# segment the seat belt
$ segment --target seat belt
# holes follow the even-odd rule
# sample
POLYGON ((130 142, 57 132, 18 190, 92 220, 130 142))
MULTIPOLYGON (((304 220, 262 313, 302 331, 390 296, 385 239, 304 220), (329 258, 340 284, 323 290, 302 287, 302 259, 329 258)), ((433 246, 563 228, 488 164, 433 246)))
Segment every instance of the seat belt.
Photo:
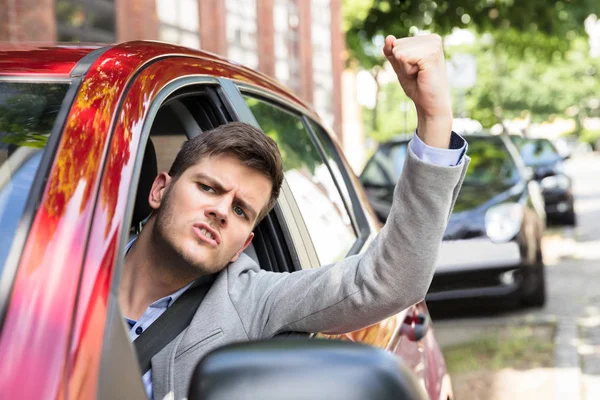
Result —
POLYGON ((151 369, 151 360, 154 356, 188 327, 200 304, 214 281, 214 276, 210 276, 202 277, 187 290, 158 318, 141 334, 134 340, 134 344, 142 376, 151 369))

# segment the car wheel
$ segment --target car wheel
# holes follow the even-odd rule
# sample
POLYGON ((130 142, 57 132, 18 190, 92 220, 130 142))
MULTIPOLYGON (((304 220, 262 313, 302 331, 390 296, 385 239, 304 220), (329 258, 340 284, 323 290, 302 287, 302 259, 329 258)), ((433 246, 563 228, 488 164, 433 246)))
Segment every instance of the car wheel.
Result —
POLYGON ((522 300, 523 305, 533 307, 544 307, 546 300, 546 289, 545 268, 540 255, 539 260, 539 264, 532 268, 532 270, 526 276, 524 284, 524 293, 522 300))

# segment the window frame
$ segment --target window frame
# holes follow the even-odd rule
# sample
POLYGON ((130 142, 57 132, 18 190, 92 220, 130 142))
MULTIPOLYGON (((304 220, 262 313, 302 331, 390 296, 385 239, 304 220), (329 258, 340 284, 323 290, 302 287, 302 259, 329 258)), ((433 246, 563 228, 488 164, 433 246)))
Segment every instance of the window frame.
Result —
MULTIPOLYGON (((329 147, 332 151, 334 160, 340 170, 344 184, 348 193, 349 199, 346 199, 342 191, 340 194, 345 202, 350 202, 352 212, 349 213, 356 226, 355 231, 357 234, 357 240, 350 250, 349 255, 358 254, 364 246, 372 232, 362 204, 358 195, 353 181, 350 176, 351 168, 343 157, 341 151, 332 138, 332 134, 317 121, 304 116, 309 121, 321 128, 324 134, 323 136, 328 142, 329 147)), ((312 131, 312 133, 320 143, 318 144, 324 148, 327 146, 320 141, 320 137, 316 132, 312 131)), ((312 130, 312 124, 308 123, 309 128, 312 130)), ((332 175, 335 179, 335 175, 332 172, 332 175)), ((331 171, 329 164, 328 167, 331 171)))
MULTIPOLYGON (((128 242, 142 166, 147 143, 150 138, 150 133, 159 110, 177 91, 194 86, 199 93, 201 87, 213 86, 218 87, 218 78, 202 75, 186 75, 170 82, 162 88, 148 107, 148 112, 144 121, 132 171, 132 179, 127 195, 128 199, 121 227, 121 232, 116 253, 116 259, 112 273, 107 303, 106 319, 103 328, 103 335, 96 391, 98 398, 103 398, 103 395, 114 394, 113 389, 117 386, 123 391, 119 394, 135 392, 137 387, 142 383, 142 376, 137 366, 137 357, 133 345, 129 340, 124 323, 120 329, 113 326, 124 321, 117 295, 123 268, 123 256, 128 242), (123 381, 124 376, 128 385, 114 385, 115 382, 123 381), (120 363, 121 368, 114 368, 116 363, 120 363), (124 355, 125 348, 131 350, 124 355), (135 365, 122 365, 128 362, 135 365), (117 377, 121 374, 121 380, 117 377)), ((186 127, 185 134, 188 138, 193 137, 194 133, 186 127)), ((124 112, 120 105, 116 114, 124 112)), ((124 93, 124 98, 130 94, 124 93)), ((190 119, 191 115, 184 118, 190 119)))
MULTIPOLYGON (((304 109, 280 97, 261 88, 245 83, 236 82, 242 96, 247 96, 258 99, 297 116, 302 122, 310 138, 317 150, 324 164, 325 164, 343 202, 351 222, 356 239, 344 257, 360 253, 370 237, 372 230, 349 174, 347 164, 343 162, 340 151, 331 138, 331 133, 323 127, 316 116, 304 109), (343 182, 351 199, 347 199, 340 187, 340 183, 332 172, 328 156, 323 144, 311 126, 311 121, 323 131, 330 143, 334 159, 342 175, 343 182)), ((286 180, 284 178, 284 186, 288 186, 286 196, 291 197, 295 206, 294 215, 286 216, 286 219, 294 218, 296 224, 299 217, 302 222, 300 229, 305 232, 301 238, 296 236, 294 246, 298 249, 307 245, 306 241, 310 241, 310 251, 315 252, 316 260, 311 261, 308 268, 316 268, 321 266, 306 224, 293 195, 286 180)), ((243 99, 247 112, 251 114, 256 126, 260 129, 253 115, 243 99)))
MULTIPOLYGON (((122 352, 129 347, 131 352, 126 355, 125 362, 137 361, 135 351, 127 336, 124 343, 123 338, 128 332, 124 329, 117 328, 113 325, 123 320, 117 294, 123 267, 123 255, 129 239, 129 229, 131 225, 145 150, 159 109, 172 101, 179 101, 185 97, 197 95, 204 89, 212 100, 220 103, 223 107, 222 111, 227 119, 224 123, 242 120, 235 106, 244 100, 241 96, 231 89, 235 87, 230 80, 202 75, 188 75, 170 82, 161 89, 149 107, 148 113, 144 121, 132 171, 132 180, 127 195, 128 200, 122 224, 114 269, 112 274, 106 316, 106 322, 103 328, 103 341, 100 358, 101 362, 97 384, 98 397, 102 397, 102 393, 112 393, 115 375, 120 368, 110 368, 123 357, 122 352)), ((291 240, 291 236, 282 209, 288 209, 287 198, 281 196, 275 207, 256 228, 255 247, 262 268, 278 272, 293 272, 300 269, 300 261, 291 240)), ((134 390, 141 381, 142 377, 137 368, 133 367, 125 371, 129 378, 140 377, 128 380, 129 383, 121 388, 124 392, 134 390)), ((193 128, 185 132, 188 139, 200 134, 201 130, 198 126, 198 132, 193 128)), ((184 118, 191 118, 192 114, 184 118)), ((120 107, 118 113, 123 111, 120 107)))
MULTIPOLYGON (((330 177, 334 184, 342 202, 347 215, 350 220, 351 229, 355 239, 343 258, 348 256, 358 240, 359 235, 353 219, 351 210, 346 202, 338 183, 331 171, 331 168, 324 154, 320 144, 316 140, 313 134, 308 127, 307 122, 304 118, 304 114, 297 112, 276 102, 264 98, 259 95, 245 95, 247 96, 267 104, 285 113, 297 118, 302 125, 306 132, 308 137, 315 149, 322 162, 326 167, 330 177)), ((297 218, 301 218, 308 233, 308 240, 312 243, 315 250, 313 235, 310 234, 310 230, 299 207, 298 208, 299 215, 295 216, 297 224, 297 218)), ((293 198, 297 207, 297 200, 291 188, 288 195, 293 198)), ((323 265, 323 263, 320 259, 318 252, 317 251, 318 266, 323 265)))

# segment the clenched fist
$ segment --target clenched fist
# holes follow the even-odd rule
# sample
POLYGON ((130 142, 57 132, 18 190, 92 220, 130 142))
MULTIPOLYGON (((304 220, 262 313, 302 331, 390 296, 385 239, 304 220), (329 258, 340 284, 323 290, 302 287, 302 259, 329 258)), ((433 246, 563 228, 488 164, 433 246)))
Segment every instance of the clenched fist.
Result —
POLYGON ((390 34, 385 40, 384 53, 391 64, 405 93, 415 104, 418 117, 418 135, 427 145, 446 149, 449 147, 452 124, 452 109, 442 41, 438 35, 426 35, 397 39, 390 34))

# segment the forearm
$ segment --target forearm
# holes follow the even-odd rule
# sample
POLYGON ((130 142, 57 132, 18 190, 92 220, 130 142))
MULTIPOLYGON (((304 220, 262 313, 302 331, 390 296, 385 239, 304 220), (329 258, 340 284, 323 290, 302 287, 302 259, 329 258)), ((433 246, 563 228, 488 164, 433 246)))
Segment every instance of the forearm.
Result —
POLYGON ((452 129, 452 115, 450 111, 448 115, 434 116, 427 115, 423 112, 418 112, 418 120, 417 133, 422 141, 428 145, 433 147, 445 149, 449 148, 452 129))
MULTIPOLYGON (((255 290, 268 311, 263 321, 253 319, 248 321, 252 331, 258 330, 260 338, 282 330, 340 333, 358 329, 384 319, 421 300, 430 284, 443 233, 469 159, 454 167, 440 167, 419 160, 411 151, 394 196, 394 203, 387 223, 365 252, 357 256, 350 257, 330 266, 294 273, 285 277, 278 274, 261 273, 263 279, 277 280, 276 289, 272 283, 259 285, 272 290, 255 290)), ((250 294, 253 290, 243 290, 244 297, 250 294)), ((239 303, 244 305, 257 303, 245 301, 239 303)))
POLYGON ((395 289, 405 294, 408 305, 421 300, 424 296, 431 282, 438 252, 450 213, 459 190, 468 163, 468 159, 458 166, 450 167, 440 167, 420 160, 413 153, 406 163, 394 193, 393 205, 385 225, 379 234, 377 246, 371 250, 371 264, 380 270, 379 275, 383 286, 389 283, 389 290, 395 289))

